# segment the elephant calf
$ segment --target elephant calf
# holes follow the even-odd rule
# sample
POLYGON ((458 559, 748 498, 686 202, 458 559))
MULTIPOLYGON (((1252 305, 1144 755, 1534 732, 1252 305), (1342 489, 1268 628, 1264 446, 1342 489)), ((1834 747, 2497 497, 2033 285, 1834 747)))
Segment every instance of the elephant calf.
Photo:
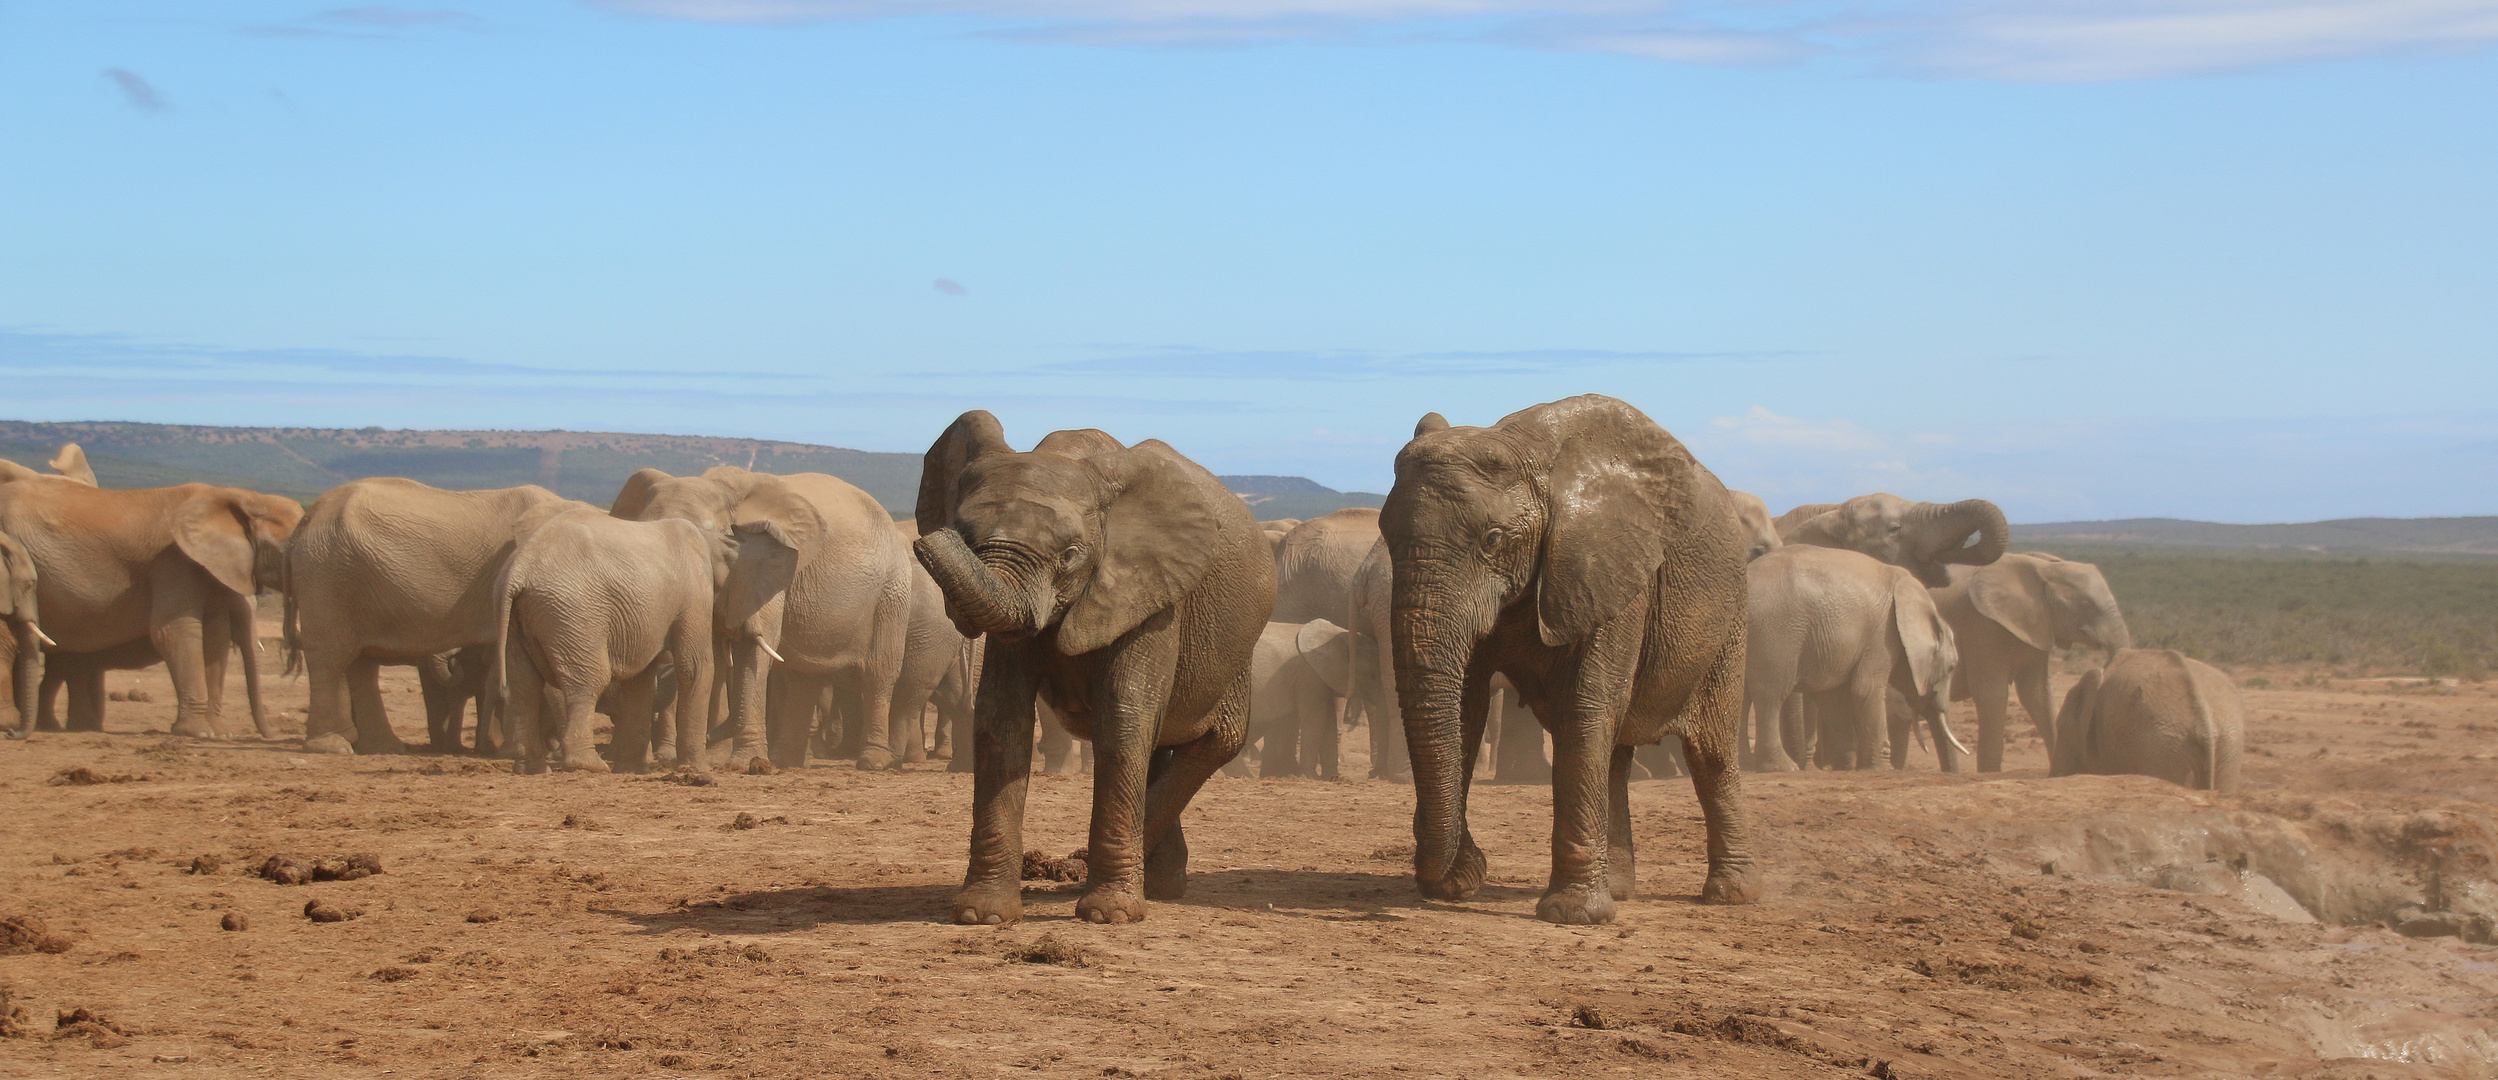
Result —
POLYGON ((524 749, 518 771, 535 773, 546 768, 547 745, 542 698, 551 685, 566 714, 560 769, 599 772, 610 771, 594 750, 590 717, 601 692, 615 678, 624 681, 614 725, 617 766, 637 773, 647 768, 653 693, 664 653, 676 661, 676 765, 696 767, 703 748, 714 591, 727 576, 732 548, 727 538, 682 520, 627 521, 588 507, 559 514, 522 536, 496 584, 498 685, 512 692, 508 710, 524 749))
POLYGON ((2233 682, 2219 670, 2171 650, 2129 650, 2119 651, 2105 668, 2088 672, 2067 696, 2057 716, 2051 755, 2051 775, 2130 774, 2159 777, 2190 788, 2226 791, 2238 788, 2244 739, 2242 700, 2233 682))
MULTIPOLYGON (((1346 630, 1322 618, 1303 623, 1268 622, 1251 659, 1249 740, 1260 743, 1258 775, 1265 777, 1293 775, 1337 778, 1336 698, 1346 690, 1351 676, 1353 639, 1346 630)), ((1228 774, 1247 775, 1246 747, 1225 769, 1228 774)))

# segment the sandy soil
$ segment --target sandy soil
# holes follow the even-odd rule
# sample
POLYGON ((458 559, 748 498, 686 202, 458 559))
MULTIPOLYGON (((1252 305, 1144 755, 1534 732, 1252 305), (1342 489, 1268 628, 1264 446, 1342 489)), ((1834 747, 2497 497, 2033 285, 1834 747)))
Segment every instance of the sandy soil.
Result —
MULTIPOLYGON (((970 777, 926 770, 868 776, 836 764, 690 786, 626 776, 516 776, 483 760, 300 756, 287 743, 170 740, 171 691, 154 670, 109 677, 155 700, 113 704, 109 734, 48 735, 0 747, 0 915, 38 918, 67 950, 0 956, 0 978, 24 1035, 0 1041, 0 1075, 845 1076, 2084 1076, 2498 1076, 2498 951, 2453 937, 2407 938, 2375 922, 2404 902, 2485 911, 2498 772, 2498 686, 2298 685, 2292 671, 2249 693, 2251 791, 2216 798, 2137 778, 2046 779, 2038 744, 2018 745, 2007 774, 1815 773, 1747 778, 1768 896, 1756 907, 1700 907, 1699 817, 1685 781, 1642 781, 1632 789, 1645 889, 1611 927, 1558 928, 1531 918, 1546 862, 1548 790, 1480 787, 1472 812, 1494 882, 1470 904, 1421 902, 1409 882, 1411 791, 1389 783, 1215 779, 1191 812, 1193 889, 1137 926, 1072 922, 1076 886, 1035 881, 1022 925, 973 929, 936 922, 962 870, 970 777), (267 856, 336 857, 374 853, 384 874, 284 886, 253 874, 267 856), (324 924, 304 916, 310 901, 362 916, 324 924), (2286 891, 2356 926, 2314 922, 2286 891), (56 783, 79 767, 108 783, 56 783)), ((1082 845, 1089 777, 1035 776, 1027 837, 1056 855, 1082 845)), ((413 678, 392 668, 389 697, 403 738, 423 735, 413 678)), ((301 683, 277 691, 288 726, 300 725, 301 683)))

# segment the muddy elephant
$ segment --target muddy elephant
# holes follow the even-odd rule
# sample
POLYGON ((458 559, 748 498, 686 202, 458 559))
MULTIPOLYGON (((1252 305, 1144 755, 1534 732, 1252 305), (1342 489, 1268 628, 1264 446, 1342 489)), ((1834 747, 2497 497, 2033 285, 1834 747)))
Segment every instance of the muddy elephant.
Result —
MULTIPOLYGON (((1853 551, 1798 545, 1781 548, 1749 563, 1746 698, 1755 738, 1747 765, 1761 771, 1788 771, 1802 763, 1782 718, 1791 697, 1801 691, 1825 721, 1820 740, 1846 752, 1838 768, 1875 768, 1890 714, 1888 696, 1896 688, 1932 732, 1942 771, 1958 772, 1961 747, 1948 724, 1948 693, 1957 658, 1952 633, 1927 590, 1908 572, 1853 551)), ((1909 742, 1904 713, 1899 728, 1890 732, 1892 765, 1904 768, 1909 742)))
POLYGON ((989 636, 975 719, 974 829, 965 883, 948 908, 959 923, 1009 923, 1021 918, 1022 823, 1037 698, 1046 699, 1072 733, 1093 743, 1096 753, 1087 885, 1076 911, 1095 923, 1141 921, 1151 900, 1176 899, 1185 893, 1188 851, 1180 815, 1207 778, 1238 752, 1249 724, 1251 656, 1273 608, 1275 563, 1245 504, 1204 469, 1157 440, 1126 447, 1098 431, 1056 432, 1029 452, 1014 452, 993 415, 978 410, 959 417, 926 455, 916 518, 923 533, 914 550, 946 595, 948 610, 964 633, 989 636))
POLYGON ((1251 665, 1251 717, 1248 741, 1224 770, 1229 775, 1247 775, 1250 744, 1256 744, 1260 777, 1306 776, 1332 780, 1338 777, 1336 702, 1349 686, 1353 663, 1351 634, 1336 624, 1320 618, 1303 623, 1269 622, 1260 638, 1251 665))
POLYGON ((1777 519, 1781 542, 1852 550, 1913 572, 1924 586, 1939 588, 1949 584, 1948 565, 1985 566, 2002 556, 2009 541, 2009 526, 2001 510, 1988 500, 1971 499, 1949 504, 1915 502, 1885 493, 1856 497, 1826 509, 1819 506, 1800 507, 1777 519))
POLYGON ((1723 487, 1674 437, 1622 400, 1587 394, 1522 410, 1489 427, 1452 427, 1436 413, 1426 416, 1399 455, 1380 525, 1393 561, 1392 655, 1415 778, 1416 879, 1424 896, 1447 900, 1470 898, 1485 881, 1486 859, 1466 828, 1466 796, 1486 721, 1490 675, 1504 673, 1554 740, 1552 870, 1537 916, 1562 924, 1606 923, 1637 885, 1626 784, 1635 746, 1680 737, 1705 820, 1710 869, 1699 894, 1704 903, 1742 903, 1758 898, 1759 880, 1746 837, 1738 763, 1745 654, 1746 538, 1723 487))
POLYGON ((805 765, 816 730, 817 703, 830 691, 843 715, 863 718, 856 767, 883 771, 896 763, 894 728, 917 725, 895 715, 896 686, 906 659, 913 591, 909 549, 876 499, 843 480, 820 473, 777 475, 720 465, 697 477, 676 477, 648 468, 628 479, 611 512, 617 517, 642 520, 681 518, 704 530, 734 532, 739 551, 714 606, 715 631, 726 652, 730 767, 745 768, 758 756, 785 768, 805 765))
POLYGON ((2243 704, 2238 690, 2227 674, 2172 650, 2128 650, 2118 652, 2106 667, 2088 672, 2068 693, 2058 713, 2051 753, 2051 775, 2124 774, 2154 776, 2191 788, 2226 791, 2238 789, 2244 745, 2243 704))
POLYGON ((613 724, 615 769, 640 773, 650 766, 652 700, 664 657, 675 664, 675 766, 693 768, 701 765, 715 594, 729 580, 742 543, 682 520, 629 521, 587 505, 547 519, 521 535, 496 582, 496 679, 523 751, 517 770, 530 774, 548 769, 549 706, 560 706, 563 719, 562 755, 553 768, 602 773, 611 768, 595 751, 591 718, 598 698, 613 680, 622 682, 613 724))
MULTIPOLYGON (((175 735, 214 737, 226 734, 212 708, 211 678, 222 688, 224 663, 238 623, 247 628, 254 595, 282 587, 286 546, 305 512, 291 499, 196 483, 156 489, 107 490, 64 478, 37 478, 0 483, 0 529, 18 540, 36 568, 38 601, 54 654, 93 654, 144 643, 166 662, 176 695, 175 735)), ((264 738, 273 733, 260 695, 258 655, 245 629, 243 663, 257 730, 264 738)), ((20 732, 29 731, 33 717, 21 717, 20 732)))
POLYGON ((2049 677, 2051 652, 2057 648, 2087 645, 2112 654, 2130 647, 2130 633, 2113 594, 2096 566, 2041 553, 2014 553, 1983 567, 1951 567, 1951 584, 1934 591, 1935 602, 1954 629, 1962 660, 1952 695, 1954 700, 1974 700, 1979 720, 1977 758, 1980 772, 2000 771, 2007 734, 2009 692, 2016 692, 2044 741, 2055 742, 2049 677))
POLYGON ((432 656, 469 647, 492 647, 497 639, 494 584, 520 535, 553 515, 583 506, 536 485, 477 491, 449 491, 402 478, 370 478, 339 485, 317 499, 287 552, 289 587, 286 628, 289 665, 307 672, 310 694, 304 748, 316 752, 390 754, 407 752, 391 725, 380 694, 379 669, 383 664, 420 664, 432 656))
POLYGON ((8 692, 0 696, 18 712, 18 722, 8 728, 10 738, 22 738, 28 733, 37 713, 36 696, 43 679, 43 644, 49 640, 40 627, 37 570, 31 553, 12 537, 0 532, 0 627, 6 628, 5 661, 0 663, 0 674, 8 679, 8 692))

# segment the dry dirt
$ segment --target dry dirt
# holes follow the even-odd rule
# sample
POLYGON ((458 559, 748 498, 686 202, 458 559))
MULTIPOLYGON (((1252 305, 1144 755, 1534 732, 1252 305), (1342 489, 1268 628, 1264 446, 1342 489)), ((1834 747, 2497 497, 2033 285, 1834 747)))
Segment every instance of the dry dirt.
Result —
MULTIPOLYGON (((1533 787, 1479 787, 1472 812, 1494 879, 1474 903, 1424 903, 1409 882, 1411 791, 1393 784, 1215 778, 1191 812, 1192 892, 1131 927, 1071 921, 1077 885, 1035 881, 1022 925, 971 929, 937 922, 964 859, 970 777, 923 770, 868 776, 835 764, 692 786, 624 776, 516 776, 484 760, 302 756, 287 743, 170 740, 171 690, 154 670, 109 677, 155 700, 111 705, 110 731, 0 745, 0 916, 38 920, 68 951, 1 954, 0 1076, 643 1076, 1453 1076, 2034 1077, 2106 1075, 2382 1078, 2498 1075, 2498 950, 2452 937, 2405 938, 2377 922, 2408 901, 2468 912, 2498 907, 2486 860, 2498 791, 2498 687, 2348 683, 2249 690, 2251 791, 2215 798, 2136 778, 2045 779, 2040 747, 2020 744, 2006 774, 1816 773, 1747 778, 1768 894, 1756 907, 1701 907, 1697 810, 1685 781, 1641 781, 1632 792, 1646 888, 1613 926, 1564 929, 1531 918, 1546 859, 1549 792, 1533 787), (273 854, 345 879, 284 886, 256 875, 273 854), (2351 925, 2313 922, 2285 891, 2351 925), (379 856, 380 875, 356 876, 357 854, 379 856)), ((1035 776, 1027 837, 1054 856, 1082 845, 1089 777, 1035 776)), ((402 737, 422 738, 413 678, 391 668, 389 699, 402 737)), ((303 686, 285 682, 275 701, 298 726, 303 686)))

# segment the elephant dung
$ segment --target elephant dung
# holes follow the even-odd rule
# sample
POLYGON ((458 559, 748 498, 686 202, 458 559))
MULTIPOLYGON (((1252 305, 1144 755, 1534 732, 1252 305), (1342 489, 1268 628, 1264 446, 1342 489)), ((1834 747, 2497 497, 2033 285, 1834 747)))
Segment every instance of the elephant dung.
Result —
POLYGON ((352 920, 360 917, 363 913, 361 909, 353 906, 339 906, 317 899, 307 902, 304 911, 304 916, 314 923, 334 923, 352 920))
POLYGON ((1087 849, 1079 849, 1063 859, 1054 859, 1037 850, 1026 852, 1023 857, 1022 879, 1079 883, 1086 880, 1089 866, 1087 849))
POLYGON ((30 953, 64 953, 74 946, 74 940, 66 935, 50 931, 46 923, 36 916, 0 916, 0 956, 30 953))

